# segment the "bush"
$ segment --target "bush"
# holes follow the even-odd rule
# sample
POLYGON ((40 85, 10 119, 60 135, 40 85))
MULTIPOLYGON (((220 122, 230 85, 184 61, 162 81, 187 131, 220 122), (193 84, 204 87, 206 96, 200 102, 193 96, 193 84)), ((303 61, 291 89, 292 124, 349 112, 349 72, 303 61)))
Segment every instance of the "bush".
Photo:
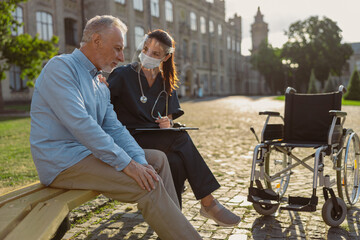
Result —
POLYGON ((351 77, 347 88, 347 93, 344 95, 344 99, 349 100, 356 100, 360 101, 360 82, 359 73, 356 68, 353 72, 351 77))
POLYGON ((328 92, 333 92, 337 90, 337 87, 336 87, 333 79, 331 78, 329 78, 326 82, 324 91, 325 93, 328 92))
POLYGON ((317 80, 315 76, 314 70, 312 69, 310 78, 309 85, 307 93, 312 94, 312 93, 316 93, 318 92, 316 88, 316 82, 317 80))

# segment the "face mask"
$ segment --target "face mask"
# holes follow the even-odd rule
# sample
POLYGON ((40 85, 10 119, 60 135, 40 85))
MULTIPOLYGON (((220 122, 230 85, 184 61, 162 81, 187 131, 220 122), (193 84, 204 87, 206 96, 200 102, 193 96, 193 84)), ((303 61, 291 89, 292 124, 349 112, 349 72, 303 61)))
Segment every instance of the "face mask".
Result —
POLYGON ((141 63, 143 67, 149 69, 153 69, 159 67, 160 63, 161 63, 162 59, 158 59, 154 58, 148 56, 142 52, 139 54, 139 58, 141 63))

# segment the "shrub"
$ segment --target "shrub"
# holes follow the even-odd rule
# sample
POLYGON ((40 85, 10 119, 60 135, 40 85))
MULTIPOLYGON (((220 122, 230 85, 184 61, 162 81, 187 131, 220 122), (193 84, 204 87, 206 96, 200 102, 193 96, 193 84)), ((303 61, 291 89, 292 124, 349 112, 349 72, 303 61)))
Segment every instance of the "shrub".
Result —
POLYGON ((356 100, 360 101, 360 82, 359 73, 356 68, 353 72, 351 77, 347 88, 347 93, 344 95, 344 99, 349 100, 356 100))
POLYGON ((312 94, 312 93, 316 93, 318 92, 316 88, 316 79, 315 74, 313 69, 312 69, 310 78, 309 85, 307 93, 312 94))

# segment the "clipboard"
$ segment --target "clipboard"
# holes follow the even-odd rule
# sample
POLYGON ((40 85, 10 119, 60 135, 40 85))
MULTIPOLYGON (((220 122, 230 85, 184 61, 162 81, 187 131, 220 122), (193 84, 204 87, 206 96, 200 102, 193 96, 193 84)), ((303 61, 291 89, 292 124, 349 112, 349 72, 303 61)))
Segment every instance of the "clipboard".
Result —
POLYGON ((180 131, 195 130, 199 130, 199 128, 197 127, 177 127, 175 128, 137 128, 134 130, 141 131, 180 131))

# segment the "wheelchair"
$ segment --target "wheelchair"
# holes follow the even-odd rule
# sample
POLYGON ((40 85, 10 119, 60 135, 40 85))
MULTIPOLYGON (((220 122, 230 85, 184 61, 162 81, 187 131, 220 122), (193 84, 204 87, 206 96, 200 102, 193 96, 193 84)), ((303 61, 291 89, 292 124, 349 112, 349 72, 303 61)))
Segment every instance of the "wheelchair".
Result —
MULTIPOLYGON (((298 94, 295 89, 288 87, 285 93, 285 105, 284 118, 278 112, 266 111, 258 113, 267 116, 261 135, 261 140, 254 150, 248 194, 248 201, 253 203, 254 208, 260 215, 272 215, 279 209, 286 210, 314 212, 318 203, 317 187, 323 187, 323 192, 325 203, 322 208, 322 218, 327 225, 335 227, 340 225, 345 219, 347 212, 346 200, 350 206, 355 205, 359 198, 359 158, 360 154, 359 137, 352 129, 347 129, 343 127, 347 114, 341 110, 341 104, 342 96, 347 90, 341 85, 338 91, 330 93, 318 94, 298 94), (280 206, 293 174, 293 169, 300 165, 313 172, 312 192, 311 197, 288 196, 288 205, 280 206), (332 168, 336 173, 336 179, 330 179, 330 175, 325 174, 325 163, 324 159, 327 155, 330 159, 328 170, 332 168), (302 159, 295 155, 294 150, 300 148, 305 148, 313 153, 302 159), (270 118, 279 118, 280 124, 269 124, 270 118), (306 162, 314 158, 313 168, 306 162), (337 185, 338 198, 332 187, 337 185)), ((250 129, 258 140, 255 131, 250 129)))

